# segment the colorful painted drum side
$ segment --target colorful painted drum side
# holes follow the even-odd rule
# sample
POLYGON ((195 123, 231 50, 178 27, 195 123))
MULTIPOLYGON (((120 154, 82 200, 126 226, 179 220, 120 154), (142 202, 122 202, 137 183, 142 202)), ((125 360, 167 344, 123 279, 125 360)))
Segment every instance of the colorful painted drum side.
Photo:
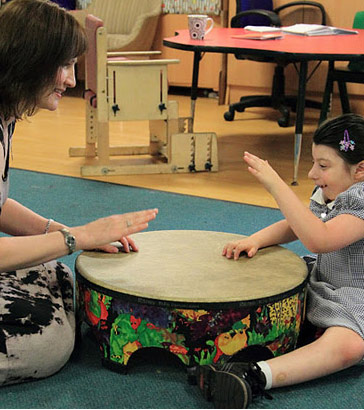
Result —
POLYGON ((133 235, 141 251, 134 253, 107 254, 95 252, 83 252, 76 260, 79 308, 84 320, 91 326, 100 345, 105 365, 124 370, 132 354, 142 348, 151 347, 163 348, 176 355, 187 365, 224 362, 237 353, 246 353, 252 349, 274 355, 279 355, 295 348, 304 311, 307 270, 305 262, 291 251, 278 246, 261 249, 254 258, 241 257, 238 261, 229 260, 221 256, 223 246, 229 241, 239 239, 242 235, 205 231, 154 231, 133 235))

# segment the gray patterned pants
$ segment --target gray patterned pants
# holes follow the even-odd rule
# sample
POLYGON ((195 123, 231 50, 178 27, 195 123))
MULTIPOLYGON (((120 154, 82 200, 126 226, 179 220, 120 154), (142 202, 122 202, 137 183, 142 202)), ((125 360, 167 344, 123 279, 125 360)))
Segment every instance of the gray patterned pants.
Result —
POLYGON ((75 333, 75 324, 73 294, 73 276, 71 270, 65 265, 55 260, 35 267, 11 272, 0 273, 0 385, 12 384, 50 376, 62 368, 68 360, 73 350, 75 333))

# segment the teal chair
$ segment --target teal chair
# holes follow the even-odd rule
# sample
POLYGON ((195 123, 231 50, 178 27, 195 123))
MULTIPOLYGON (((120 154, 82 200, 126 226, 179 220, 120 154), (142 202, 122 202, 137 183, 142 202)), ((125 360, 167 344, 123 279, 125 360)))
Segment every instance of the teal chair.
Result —
MULTIPOLYGON (((342 111, 344 113, 350 113, 351 111, 346 83, 359 83, 364 84, 364 60, 362 61, 350 61, 347 67, 339 68, 334 68, 334 61, 330 61, 328 71, 326 83, 320 115, 319 123, 320 123, 327 119, 328 112, 330 112, 333 90, 335 80, 338 84, 339 93, 342 111)), ((360 11, 355 14, 353 25, 353 29, 364 29, 364 11, 360 11)))

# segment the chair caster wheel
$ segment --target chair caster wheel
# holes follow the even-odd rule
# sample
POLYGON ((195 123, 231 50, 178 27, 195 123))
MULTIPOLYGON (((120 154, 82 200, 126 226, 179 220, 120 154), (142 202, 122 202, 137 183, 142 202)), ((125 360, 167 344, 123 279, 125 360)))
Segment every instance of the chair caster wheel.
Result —
POLYGON ((224 119, 227 121, 233 121, 234 119, 235 113, 230 111, 228 111, 224 113, 224 119))
POLYGON ((289 125, 290 119, 289 115, 287 116, 286 116, 279 118, 277 122, 280 127, 288 127, 289 125))

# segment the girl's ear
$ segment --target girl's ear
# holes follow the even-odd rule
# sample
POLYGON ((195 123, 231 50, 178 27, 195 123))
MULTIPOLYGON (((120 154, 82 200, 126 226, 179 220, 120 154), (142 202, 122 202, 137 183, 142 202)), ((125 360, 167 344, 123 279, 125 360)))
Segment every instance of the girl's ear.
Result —
POLYGON ((355 179, 359 181, 364 181, 364 160, 360 162, 356 165, 355 174, 355 179))

